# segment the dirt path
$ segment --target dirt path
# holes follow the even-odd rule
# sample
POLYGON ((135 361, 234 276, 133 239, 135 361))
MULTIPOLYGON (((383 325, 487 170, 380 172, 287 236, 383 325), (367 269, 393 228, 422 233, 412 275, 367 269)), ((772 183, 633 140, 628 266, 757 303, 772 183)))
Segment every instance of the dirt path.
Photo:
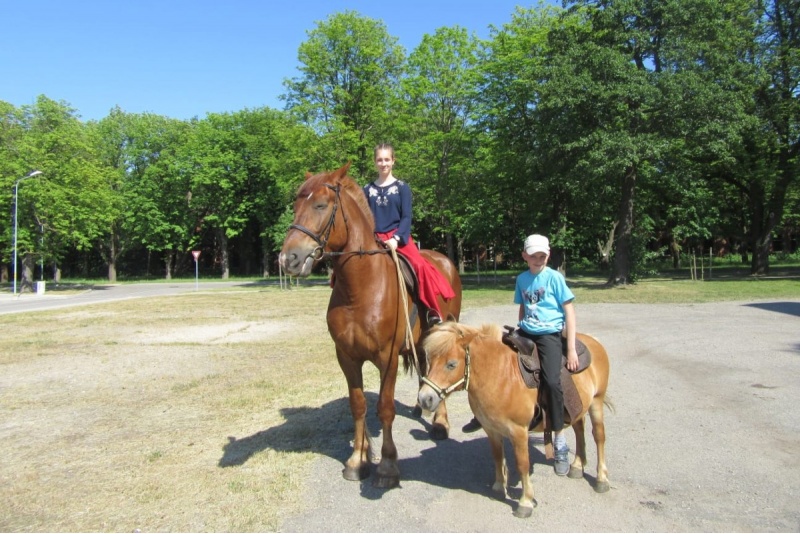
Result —
MULTIPOLYGON (((488 497, 494 473, 484 432, 466 435, 459 429, 471 417, 465 393, 456 393, 449 403, 452 428, 450 441, 432 442, 427 437, 426 424, 410 417, 416 393, 416 378, 401 377, 398 384, 395 436, 400 453, 401 487, 388 491, 374 489, 369 480, 359 483, 345 481, 339 473, 349 450, 344 440, 337 456, 323 456, 316 462, 305 483, 305 511, 281 519, 282 532, 458 532, 599 531, 800 531, 800 444, 800 417, 796 408, 800 402, 800 301, 749 303, 740 302, 688 305, 582 305, 578 307, 579 330, 595 335, 604 343, 611 357, 610 393, 617 413, 606 413, 607 455, 612 490, 605 494, 595 494, 592 488, 596 459, 593 441, 587 436, 589 468, 583 481, 556 477, 549 462, 545 461, 540 435, 531 435, 534 486, 539 505, 529 520, 514 519, 512 499, 501 502, 488 497)), ((512 305, 466 312, 461 320, 472 325, 490 322, 513 324, 518 310, 512 305)), ((353 425, 349 420, 332 421, 330 431, 347 435, 353 425)), ((373 394, 371 400, 371 432, 377 434, 373 394)), ((509 492, 515 499, 520 495, 518 482, 509 492)), ((567 438, 574 451, 574 435, 567 438)))

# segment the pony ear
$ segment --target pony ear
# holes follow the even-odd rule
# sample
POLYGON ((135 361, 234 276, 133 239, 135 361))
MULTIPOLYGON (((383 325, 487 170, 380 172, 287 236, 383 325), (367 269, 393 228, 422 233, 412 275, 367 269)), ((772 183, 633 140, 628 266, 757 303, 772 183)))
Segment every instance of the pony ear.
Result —
POLYGON ((313 176, 313 174, 312 173, 307 171, 305 174, 305 180, 307 180, 313 176))
POLYGON ((476 329, 472 329, 458 328, 459 339, 458 342, 464 347, 468 346, 479 333, 476 329))

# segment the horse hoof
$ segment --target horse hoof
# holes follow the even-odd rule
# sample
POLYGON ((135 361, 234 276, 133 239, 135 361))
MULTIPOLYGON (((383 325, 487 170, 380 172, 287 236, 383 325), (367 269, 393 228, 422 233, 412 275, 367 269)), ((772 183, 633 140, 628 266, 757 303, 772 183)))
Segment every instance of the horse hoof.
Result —
POLYGON ((598 493, 604 493, 610 490, 610 484, 606 481, 598 481, 595 485, 594 490, 598 493))
POLYGON ((518 518, 523 518, 523 519, 531 517, 533 511, 533 507, 528 507, 518 506, 514 512, 514 516, 518 518))
POLYGON ((437 441, 442 440, 448 439, 449 435, 448 429, 443 425, 436 423, 431 426, 430 435, 432 439, 437 441))
POLYGON ((584 472, 583 474, 583 470, 575 467, 570 467, 570 469, 568 473, 568 477, 574 479, 579 479, 583 478, 584 472))
POLYGON ((363 464, 357 469, 352 468, 348 467, 345 467, 342 472, 343 476, 346 480, 354 481, 358 481, 363 480, 369 477, 370 473, 370 468, 368 464, 363 464))
POLYGON ((399 476, 376 476, 373 482, 373 486, 377 488, 386 489, 391 489, 399 486, 399 476))
POLYGON ((422 408, 418 405, 416 405, 412 410, 411 414, 413 418, 421 418, 422 416, 422 408))

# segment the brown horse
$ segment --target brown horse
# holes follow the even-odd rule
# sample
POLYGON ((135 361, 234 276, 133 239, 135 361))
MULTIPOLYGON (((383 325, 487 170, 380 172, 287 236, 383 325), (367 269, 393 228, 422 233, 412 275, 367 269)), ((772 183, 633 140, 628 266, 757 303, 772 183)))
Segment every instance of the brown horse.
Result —
MULTIPOLYGON (((350 407, 354 421, 354 445, 352 454, 345 464, 343 475, 347 480, 360 480, 369 476, 369 438, 365 419, 366 413, 362 368, 365 362, 372 362, 380 372, 380 390, 377 408, 382 427, 383 440, 375 483, 379 488, 399 485, 399 471, 392 427, 395 416, 394 392, 398 369, 398 355, 402 353, 406 370, 410 368, 409 347, 405 347, 406 322, 397 270, 392 258, 374 236, 374 219, 361 187, 347 175, 348 164, 337 170, 313 175, 307 174, 305 182, 299 187, 294 205, 294 220, 287 233, 280 256, 281 265, 288 274, 308 277, 314 264, 325 257, 332 263, 334 283, 327 313, 328 330, 335 344, 337 358, 348 385, 350 407)), ((422 253, 449 281, 456 296, 448 302, 438 300, 444 318, 458 321, 461 304, 461 282, 455 266, 445 255, 423 249, 422 253)), ((433 416, 432 438, 445 439, 449 432, 446 407, 441 405, 433 416)), ((426 321, 417 320, 412 326, 414 345, 418 344, 428 328, 426 321)))
MULTIPOLYGON (((496 325, 484 325, 480 328, 453 323, 445 323, 433 329, 423 344, 428 360, 428 373, 419 389, 418 400, 423 409, 433 410, 452 391, 467 389, 470 406, 488 435, 496 470, 495 482, 491 490, 504 499, 507 471, 504 457, 503 438, 508 438, 512 443, 523 491, 517 508, 514 513, 517 517, 530 517, 534 504, 534 493, 529 474, 530 467, 528 437, 529 425, 533 419, 539 390, 527 388, 519 369, 517 353, 501 341, 501 328, 496 325)), ((572 375, 584 409, 572 424, 576 438, 575 459, 570 467, 569 478, 582 478, 586 459, 584 431, 584 416, 589 411, 597 450, 597 478, 595 489, 598 493, 608 491, 609 487, 604 448, 605 440, 603 410, 609 373, 609 361, 604 347, 593 337, 579 333, 578 337, 591 352, 591 364, 582 372, 572 375)), ((532 430, 543 432, 542 423, 532 430)))

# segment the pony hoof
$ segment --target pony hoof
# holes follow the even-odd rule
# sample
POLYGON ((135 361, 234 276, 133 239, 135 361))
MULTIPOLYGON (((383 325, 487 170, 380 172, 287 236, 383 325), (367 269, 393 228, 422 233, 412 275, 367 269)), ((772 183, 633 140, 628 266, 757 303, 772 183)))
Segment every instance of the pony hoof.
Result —
POLYGON ((533 509, 532 507, 523 507, 519 506, 514 512, 513 515, 518 518, 522 518, 523 519, 528 518, 532 515, 533 509))
POLYGON ((345 467, 342 472, 343 477, 347 480, 354 481, 358 481, 363 480, 369 477, 370 472, 370 468, 368 464, 363 464, 357 469, 352 468, 348 467, 345 467))
POLYGON ((432 425, 430 432, 430 435, 432 439, 437 441, 442 440, 448 439, 449 435, 448 429, 445 426, 438 423, 432 425))
POLYGON ((386 489, 391 489, 399 486, 399 476, 377 476, 373 481, 373 486, 377 488, 386 489))
POLYGON ((584 472, 583 474, 583 470, 575 467, 570 467, 570 469, 567 476, 570 478, 575 479, 579 479, 583 478, 584 472))
POLYGON ((422 416, 422 408, 418 405, 416 405, 412 410, 411 414, 413 418, 421 418, 422 416))
POLYGON ((594 489, 596 493, 603 493, 608 492, 610 488, 610 484, 606 481, 596 482, 594 489))

